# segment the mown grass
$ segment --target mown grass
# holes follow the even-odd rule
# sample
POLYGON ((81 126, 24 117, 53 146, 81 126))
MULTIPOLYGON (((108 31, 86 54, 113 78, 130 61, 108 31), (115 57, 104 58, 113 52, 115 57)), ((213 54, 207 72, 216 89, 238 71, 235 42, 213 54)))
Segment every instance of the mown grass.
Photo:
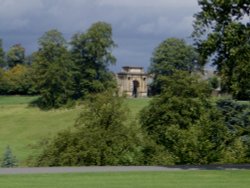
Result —
POLYGON ((243 171, 236 170, 232 171, 189 171, 155 172, 134 172, 112 173, 85 173, 57 174, 47 174, 25 175, 0 175, 0 187, 9 188, 18 188, 22 187, 29 188, 77 188, 148 188, 236 188, 249 188, 250 184, 250 171, 243 171))
POLYGON ((148 105, 150 100, 152 99, 148 98, 129 98, 127 99, 126 99, 124 103, 126 104, 129 109, 129 116, 130 116, 129 118, 133 120, 133 119, 138 118, 139 113, 142 109, 148 105))
POLYGON ((22 104, 28 104, 32 102, 38 98, 37 96, 19 96, 13 95, 15 96, 0 96, 0 105, 7 105, 22 104))
MULTIPOLYGON (((29 103, 35 100, 37 97, 4 96, 0 96, 0 158, 1 160, 4 151, 7 146, 10 146, 14 155, 15 155, 19 162, 19 166, 27 166, 26 161, 28 157, 32 154, 37 151, 32 146, 40 140, 47 137, 55 135, 59 131, 69 127, 73 126, 76 119, 79 115, 83 106, 78 106, 74 108, 70 109, 61 109, 55 110, 43 111, 38 108, 29 106, 29 103)), ((126 99, 125 102, 131 111, 131 118, 135 118, 138 113, 140 109, 147 105, 149 99, 126 99)))

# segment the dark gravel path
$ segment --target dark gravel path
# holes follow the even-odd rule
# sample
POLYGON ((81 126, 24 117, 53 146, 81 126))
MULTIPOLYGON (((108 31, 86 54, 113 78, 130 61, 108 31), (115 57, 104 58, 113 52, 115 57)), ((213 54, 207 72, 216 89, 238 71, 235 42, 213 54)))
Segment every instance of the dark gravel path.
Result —
POLYGON ((250 170, 250 164, 245 164, 243 165, 210 165, 198 166, 192 165, 172 166, 168 166, 164 167, 158 166, 104 166, 98 167, 100 166, 80 167, 58 167, 26 168, 0 168, 0 175, 7 174, 39 174, 44 173, 42 174, 55 173, 82 173, 103 172, 132 172, 141 171, 139 172, 148 171, 168 171, 189 170, 230 170, 245 169, 250 170))

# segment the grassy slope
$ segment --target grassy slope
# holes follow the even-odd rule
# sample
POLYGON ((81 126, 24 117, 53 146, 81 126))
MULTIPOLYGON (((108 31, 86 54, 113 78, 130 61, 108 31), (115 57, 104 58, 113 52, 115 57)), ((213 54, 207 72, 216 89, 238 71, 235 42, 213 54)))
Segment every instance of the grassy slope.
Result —
POLYGON ((184 188, 233 188, 248 188, 250 184, 250 171, 240 171, 237 170, 233 171, 186 171, 164 172, 135 172, 113 173, 106 173, 72 174, 48 174, 26 175, 4 175, 0 176, 0 187, 9 188, 17 188, 21 187, 30 188, 69 188, 78 188, 83 187, 90 188, 184 188))
MULTIPOLYGON (((67 109, 56 110, 46 111, 42 111, 37 108, 27 106, 29 105, 27 104, 35 99, 35 97, 26 97, 14 96, 12 97, 0 96, 0 159, 5 148, 8 144, 10 146, 14 154, 19 161, 19 165, 25 166, 25 160, 28 156, 34 152, 34 151, 30 146, 38 141, 42 138, 53 135, 60 130, 64 129, 73 125, 81 110, 81 106, 76 108, 67 110, 67 109)), ((131 116, 135 117, 138 111, 146 105, 149 99, 129 99, 125 101, 131 110, 131 116)))
POLYGON ((38 97, 26 96, 21 96, 23 97, 19 96, 0 96, 0 103, 1 107, 3 105, 7 105, 22 104, 27 104, 35 100, 38 97))

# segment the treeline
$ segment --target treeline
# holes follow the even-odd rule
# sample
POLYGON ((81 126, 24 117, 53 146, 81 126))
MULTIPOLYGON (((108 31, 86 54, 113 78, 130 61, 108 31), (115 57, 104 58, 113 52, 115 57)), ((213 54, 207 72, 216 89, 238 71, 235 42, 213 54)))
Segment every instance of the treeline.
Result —
POLYGON ((51 30, 45 33, 38 41, 39 49, 29 57, 25 57, 25 49, 20 45, 15 45, 5 54, 1 48, 0 54, 1 56, 0 61, 1 65, 0 72, 0 95, 7 95, 16 94, 27 95, 39 94, 40 96, 38 103, 41 107, 50 108, 56 108, 73 102, 76 100, 85 98, 88 94, 101 92, 110 87, 115 87, 116 83, 113 74, 108 70, 108 66, 115 63, 117 59, 111 54, 112 50, 116 45, 112 39, 112 29, 109 24, 102 22, 94 23, 86 32, 75 34, 68 44, 60 32, 56 30, 51 30))
POLYGON ((116 90, 108 90, 100 94, 89 96, 85 104, 82 113, 75 123, 74 127, 72 127, 59 133, 53 138, 43 141, 38 147, 42 149, 39 154, 33 158, 30 165, 37 166, 71 166, 94 165, 161 165, 184 164, 205 164, 250 163, 250 104, 246 101, 237 101, 230 98, 223 98, 218 100, 211 95, 213 88, 209 80, 204 80, 199 71, 202 68, 197 60, 198 55, 194 48, 188 45, 182 40, 174 38, 170 38, 162 42, 154 51, 151 63, 150 70, 155 75, 151 86, 154 94, 148 106, 143 109, 133 122, 129 119, 128 110, 124 107, 123 98, 119 97, 116 90))
MULTIPOLYGON (((113 76, 107 69, 108 65, 113 64, 115 59, 111 52, 115 44, 112 38, 112 29, 110 25, 102 22, 94 24, 84 33, 75 34, 72 38, 70 44, 66 43, 60 32, 53 30, 46 32, 39 40, 39 50, 32 55, 32 66, 17 63, 19 67, 26 66, 30 69, 27 78, 32 80, 32 92, 38 92, 40 96, 40 105, 49 108, 62 106, 78 99, 87 99, 82 113, 76 122, 75 126, 60 133, 50 140, 44 140, 39 146, 41 152, 34 158, 33 165, 40 166, 120 165, 154 165, 179 164, 243 163, 250 163, 250 105, 246 100, 250 100, 250 65, 249 24, 242 21, 243 16, 249 15, 250 5, 244 1, 212 1, 200 0, 201 12, 195 15, 196 19, 194 24, 195 30, 193 34, 197 48, 186 44, 184 40, 173 38, 166 39, 154 50, 149 71, 153 75, 152 92, 154 96, 148 106, 141 111, 137 121, 130 122, 127 114, 128 110, 123 107, 122 98, 118 97, 113 76), (217 71, 220 78, 222 91, 231 94, 234 99, 245 100, 240 102, 232 99, 216 100, 211 97, 212 88, 216 88, 218 84, 204 80, 199 75, 203 67, 208 61, 209 57, 213 57, 213 62, 217 67, 217 71)), ((5 79, 11 70, 15 76, 18 71, 12 71, 15 67, 10 64, 0 72, 5 79)))
POLYGON ((149 105, 141 111, 137 121, 130 122, 126 114, 127 110, 123 108, 122 99, 117 96, 115 91, 107 92, 91 96, 86 105, 84 110, 73 128, 61 132, 50 140, 46 140, 39 146, 43 150, 35 157, 34 164, 38 166, 56 166, 107 165, 151 165, 184 164, 250 163, 250 102, 225 99, 218 100, 211 97, 211 89, 219 86, 214 80, 209 83, 197 74, 212 56, 212 63, 216 65, 222 91, 232 95, 233 99, 244 100, 250 100, 250 71, 249 24, 242 20, 249 15, 250 4, 245 1, 212 1, 200 0, 201 11, 195 15, 194 31, 193 36, 195 40, 196 49, 179 39, 174 38, 166 39, 154 50, 149 71, 153 76, 152 91, 154 95, 149 105))
POLYGON ((185 164, 214 164, 237 163, 250 163, 250 105, 246 103, 240 103, 230 99, 215 101, 211 99, 209 85, 197 77, 181 71, 177 71, 167 79, 168 86, 164 88, 164 92, 151 100, 149 105, 142 110, 136 120, 131 121, 128 110, 123 102, 124 98, 119 97, 114 90, 90 96, 86 102, 83 110, 73 127, 60 132, 52 138, 43 140, 36 146, 41 151, 28 162, 32 166, 62 166, 107 165, 162 165, 185 164))
POLYGON ((224 99, 218 100, 211 97, 212 89, 211 82, 203 79, 200 74, 202 67, 199 60, 199 55, 192 46, 188 45, 182 40, 174 38, 169 38, 162 42, 155 50, 151 60, 150 71, 154 76, 152 85, 152 89, 154 96, 149 105, 142 110, 136 120, 132 122, 129 120, 128 111, 124 106, 123 102, 123 98, 119 97, 116 90, 107 90, 103 93, 89 96, 86 102, 82 113, 75 123, 74 127, 72 127, 59 133, 53 138, 43 141, 38 147, 42 149, 39 154, 33 158, 30 165, 39 166, 71 166, 94 165, 160 165, 183 164, 250 163, 250 106, 248 102, 240 102, 230 99, 224 99))

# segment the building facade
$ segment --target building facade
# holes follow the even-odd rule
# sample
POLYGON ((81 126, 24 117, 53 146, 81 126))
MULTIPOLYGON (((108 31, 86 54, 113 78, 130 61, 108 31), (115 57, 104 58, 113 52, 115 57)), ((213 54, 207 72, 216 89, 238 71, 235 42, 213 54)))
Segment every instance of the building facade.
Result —
POLYGON ((147 97, 148 95, 149 82, 150 80, 148 74, 143 71, 145 70, 141 67, 131 67, 127 66, 122 68, 122 71, 117 74, 117 78, 119 90, 119 94, 121 95, 125 95, 129 97, 147 97))

